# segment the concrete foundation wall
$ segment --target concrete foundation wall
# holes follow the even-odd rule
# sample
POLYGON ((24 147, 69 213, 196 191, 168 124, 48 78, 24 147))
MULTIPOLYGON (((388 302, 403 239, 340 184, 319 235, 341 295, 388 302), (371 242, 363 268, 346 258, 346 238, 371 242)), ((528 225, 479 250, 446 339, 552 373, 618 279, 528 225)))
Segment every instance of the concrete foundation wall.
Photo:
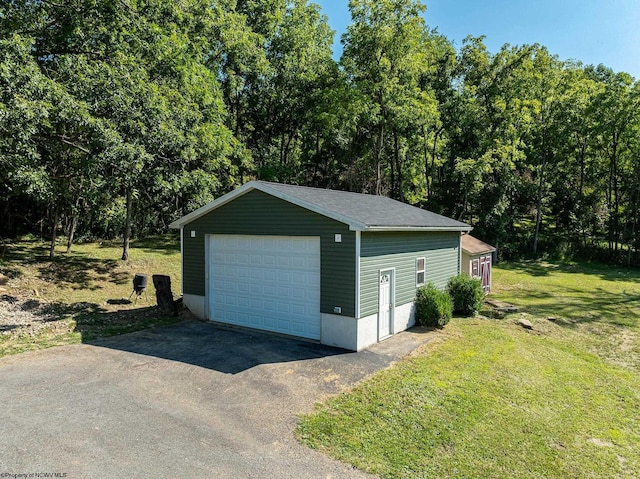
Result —
POLYGON ((205 309, 205 297, 203 296, 188 294, 183 294, 183 304, 197 317, 201 319, 207 319, 205 309))
POLYGON ((412 327, 415 323, 414 314, 415 316, 415 307, 414 302, 410 302, 396 307, 394 313, 394 334, 403 331, 412 327))
MULTIPOLYGON (((378 342, 378 313, 358 319, 346 316, 323 313, 321 317, 321 343, 327 345, 354 351, 360 351, 378 342)), ((396 334, 409 328, 415 324, 414 315, 414 302, 398 306, 394 309, 394 328, 391 334, 396 334)), ((201 319, 207 319, 205 306, 206 302, 204 296, 185 294, 183 298, 184 305, 197 317, 201 319)))
POLYGON ((378 314, 363 317, 358 320, 358 334, 357 351, 362 350, 378 342, 378 314))

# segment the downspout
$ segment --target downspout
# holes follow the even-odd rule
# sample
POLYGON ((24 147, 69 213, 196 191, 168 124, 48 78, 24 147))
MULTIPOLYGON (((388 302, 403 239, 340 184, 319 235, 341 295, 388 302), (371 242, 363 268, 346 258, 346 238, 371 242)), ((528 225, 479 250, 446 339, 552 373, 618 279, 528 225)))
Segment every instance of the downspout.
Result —
POLYGON ((185 277, 184 266, 184 226, 180 226, 180 266, 181 276, 180 291, 182 296, 184 296, 184 281, 185 277))
POLYGON ((360 317, 360 265, 361 243, 361 231, 355 231, 355 250, 356 262, 355 260, 356 268, 356 276, 355 287, 356 291, 355 298, 355 318, 357 321, 360 317))

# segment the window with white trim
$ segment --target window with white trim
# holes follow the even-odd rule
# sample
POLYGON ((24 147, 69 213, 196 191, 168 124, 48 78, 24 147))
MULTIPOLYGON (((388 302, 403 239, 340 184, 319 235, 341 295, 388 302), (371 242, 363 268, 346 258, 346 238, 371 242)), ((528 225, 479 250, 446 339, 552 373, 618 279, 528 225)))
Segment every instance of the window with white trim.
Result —
POLYGON ((417 258, 416 261, 416 285, 419 286, 424 285, 425 281, 425 258, 417 258))

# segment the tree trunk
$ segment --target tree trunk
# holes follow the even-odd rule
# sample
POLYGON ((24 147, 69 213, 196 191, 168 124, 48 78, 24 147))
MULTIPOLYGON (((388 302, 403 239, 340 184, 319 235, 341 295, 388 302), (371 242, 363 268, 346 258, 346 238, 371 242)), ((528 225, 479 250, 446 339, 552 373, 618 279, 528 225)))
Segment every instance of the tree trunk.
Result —
POLYGON ((627 262, 627 267, 631 267, 632 253, 632 249, 637 249, 636 230, 637 214, 638 202, 638 198, 640 195, 640 187, 636 191, 635 200, 633 204, 633 214, 631 235, 630 240, 628 245, 627 262))
POLYGON ((425 181, 427 196, 427 200, 429 200, 431 196, 431 192, 430 181, 431 174, 428 155, 428 149, 427 140, 426 127, 424 124, 422 127, 423 138, 424 156, 424 161, 425 181))
POLYGON ((540 169, 540 174, 538 190, 537 198, 536 213, 536 220, 534 238, 533 251, 534 255, 537 255, 538 243, 542 217, 542 200, 544 184, 544 177, 546 162, 543 162, 540 169))
POLYGON ((129 185, 126 190, 126 215, 125 228, 123 242, 123 247, 122 260, 126 261, 129 257, 130 240, 131 232, 132 194, 132 190, 129 185))
POLYGON ((375 151, 376 171, 376 195, 382 195, 382 176, 381 157, 384 138, 384 127, 383 123, 380 127, 379 135, 375 151))
POLYGON ((402 167, 401 162, 399 150, 399 143, 397 131, 394 131, 394 157, 396 165, 396 171, 397 193, 397 198, 402 202, 404 202, 403 181, 402 167))
MULTIPOLYGON (((434 138, 432 146, 431 155, 430 178, 430 192, 427 199, 431 199, 434 187, 433 181, 434 173, 436 171, 436 167, 435 163, 438 137, 443 130, 443 127, 434 132, 434 138)), ((440 186, 442 183, 440 180, 439 182, 440 186)))
MULTIPOLYGON (((394 158, 392 158, 390 162, 389 160, 390 170, 391 198, 396 199, 397 199, 396 180, 395 167, 396 166, 395 155, 398 151, 394 151, 394 158)), ((394 131, 394 135, 395 137, 395 133, 394 131)))
POLYGON ((71 251, 74 239, 75 232, 77 227, 78 218, 78 214, 79 213, 75 212, 72 215, 71 222, 69 226, 69 227, 66 252, 68 255, 71 251))
POLYGON ((295 138, 295 131, 294 131, 289 134, 286 135, 287 139, 287 140, 284 147, 283 164, 284 165, 286 165, 288 161, 289 153, 291 145, 291 143, 295 138))
POLYGON ((607 205, 610 216, 608 223, 608 243, 609 251, 611 252, 615 250, 617 253, 617 212, 614 208, 614 204, 615 192, 614 183, 617 183, 615 179, 617 173, 616 172, 617 142, 615 132, 611 142, 611 150, 609 154, 610 163, 609 164, 609 175, 607 189, 607 205))
POLYGON ((619 193, 618 176, 618 172, 617 155, 614 160, 613 169, 613 183, 614 205, 614 229, 615 251, 617 253, 619 248, 620 232, 620 216, 619 193))
POLYGON ((584 196, 583 192, 584 188, 585 172, 585 167, 586 145, 586 140, 580 144, 580 169, 579 192, 579 196, 582 203, 584 196))
POLYGON ((51 229, 51 241, 49 255, 49 259, 53 259, 55 255, 55 248, 57 236, 57 229, 59 214, 58 206, 56 205, 53 212, 53 219, 51 229))

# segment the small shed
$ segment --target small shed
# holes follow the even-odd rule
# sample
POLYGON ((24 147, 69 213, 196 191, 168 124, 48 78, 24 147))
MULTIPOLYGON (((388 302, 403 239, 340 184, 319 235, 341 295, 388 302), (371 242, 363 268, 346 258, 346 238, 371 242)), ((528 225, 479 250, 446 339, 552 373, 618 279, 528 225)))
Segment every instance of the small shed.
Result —
POLYGON ((462 251, 462 272, 467 274, 472 277, 481 279, 483 291, 488 294, 491 289, 491 278, 492 258, 493 254, 496 250, 496 248, 468 234, 464 234, 461 241, 462 251))
POLYGON ((472 230, 467 224, 381 196, 363 194, 258 181, 252 181, 176 221, 170 227, 181 229, 183 302, 196 316, 218 322, 316 340, 325 344, 358 351, 414 325, 414 301, 417 288, 431 281, 443 289, 449 278, 460 273, 461 233, 472 230))

